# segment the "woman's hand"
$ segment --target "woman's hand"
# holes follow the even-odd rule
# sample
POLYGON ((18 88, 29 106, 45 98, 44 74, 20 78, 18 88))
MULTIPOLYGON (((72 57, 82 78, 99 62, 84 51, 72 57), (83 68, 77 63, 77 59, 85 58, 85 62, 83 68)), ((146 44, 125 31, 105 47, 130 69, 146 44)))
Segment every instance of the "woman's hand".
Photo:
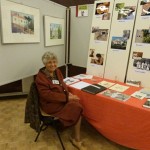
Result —
POLYGON ((68 100, 71 101, 79 101, 79 97, 70 93, 69 92, 69 96, 68 100))

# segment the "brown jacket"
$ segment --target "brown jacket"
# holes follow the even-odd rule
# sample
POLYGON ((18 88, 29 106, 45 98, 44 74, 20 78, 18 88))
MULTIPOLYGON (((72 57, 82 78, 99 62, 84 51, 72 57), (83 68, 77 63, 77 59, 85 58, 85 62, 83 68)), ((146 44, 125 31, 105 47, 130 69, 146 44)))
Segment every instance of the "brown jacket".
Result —
POLYGON ((81 115, 83 109, 82 108, 81 104, 77 101, 71 100, 73 101, 68 101, 68 97, 69 93, 67 87, 63 81, 63 77, 59 69, 58 69, 55 71, 56 77, 59 81, 59 84, 57 84, 53 83, 50 77, 48 72, 44 72, 44 68, 40 70, 36 78, 36 83, 39 94, 39 99, 41 107, 45 112, 54 116, 58 117, 63 126, 66 127, 74 125, 78 120, 81 115))
POLYGON ((48 76, 41 71, 45 68, 42 68, 39 72, 36 78, 36 83, 39 94, 40 103, 42 108, 45 112, 49 114, 53 114, 57 112, 64 107, 64 106, 67 101, 68 97, 68 90, 64 82, 63 81, 63 77, 59 69, 56 70, 56 75, 58 79, 60 84, 53 84, 49 76, 48 76))

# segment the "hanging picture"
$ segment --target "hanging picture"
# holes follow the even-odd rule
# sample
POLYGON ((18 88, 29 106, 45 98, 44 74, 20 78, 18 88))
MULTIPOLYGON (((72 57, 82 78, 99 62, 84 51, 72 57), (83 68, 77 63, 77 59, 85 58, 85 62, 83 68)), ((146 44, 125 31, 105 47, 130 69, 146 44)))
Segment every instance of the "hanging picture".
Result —
POLYGON ((60 18, 57 18, 48 16, 44 16, 45 32, 45 46, 49 46, 58 45, 64 44, 64 19, 60 18))
POLYGON ((79 5, 77 6, 76 7, 76 17, 83 17, 88 16, 88 6, 86 5, 79 5))
POLYGON ((5 43, 29 43, 40 42, 40 27, 39 18, 40 16, 39 9, 27 6, 17 3, 5 0, 1 0, 1 13, 2 31, 2 42, 5 43))

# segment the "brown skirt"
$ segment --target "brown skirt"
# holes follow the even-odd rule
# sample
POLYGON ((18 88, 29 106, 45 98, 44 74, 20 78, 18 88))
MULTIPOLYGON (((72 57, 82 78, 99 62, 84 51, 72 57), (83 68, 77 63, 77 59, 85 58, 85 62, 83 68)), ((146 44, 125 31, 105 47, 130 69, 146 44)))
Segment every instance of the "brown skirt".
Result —
POLYGON ((80 103, 75 101, 69 101, 69 102, 65 104, 63 108, 58 112, 52 115, 59 118, 59 120, 65 129, 66 126, 67 127, 71 126, 75 124, 76 124, 82 113, 83 109, 80 103))

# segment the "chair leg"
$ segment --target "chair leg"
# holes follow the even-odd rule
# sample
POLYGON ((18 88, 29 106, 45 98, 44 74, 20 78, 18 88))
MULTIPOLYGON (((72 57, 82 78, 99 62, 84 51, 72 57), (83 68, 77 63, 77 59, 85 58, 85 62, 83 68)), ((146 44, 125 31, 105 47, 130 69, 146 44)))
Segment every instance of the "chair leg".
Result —
POLYGON ((35 142, 36 142, 41 132, 44 125, 44 122, 41 126, 39 131, 34 141, 35 142))
POLYGON ((60 135, 58 130, 56 129, 55 129, 58 136, 60 142, 63 150, 65 150, 65 148, 60 135))

